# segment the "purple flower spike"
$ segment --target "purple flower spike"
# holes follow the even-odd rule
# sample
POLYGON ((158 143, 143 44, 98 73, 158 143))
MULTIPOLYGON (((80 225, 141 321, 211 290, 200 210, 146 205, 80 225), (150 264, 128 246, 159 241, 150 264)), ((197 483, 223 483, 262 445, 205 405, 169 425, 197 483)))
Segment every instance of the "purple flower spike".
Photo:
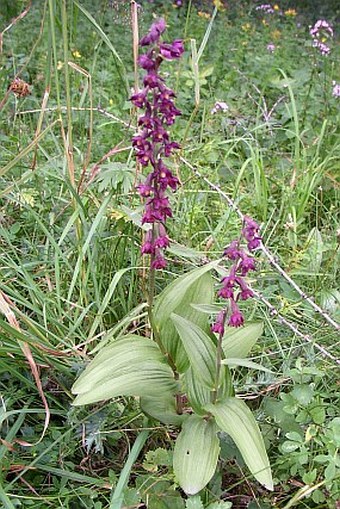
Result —
MULTIPOLYGON (((228 245, 224 251, 224 256, 233 262, 228 276, 223 277, 221 281, 222 285, 217 294, 221 298, 227 300, 229 304, 224 308, 224 313, 227 314, 229 308, 229 326, 236 327, 243 325, 244 321, 243 316, 236 303, 240 300, 247 300, 254 297, 254 293, 244 279, 250 271, 254 271, 256 267, 254 258, 249 253, 261 245, 261 237, 258 235, 259 231, 259 226, 252 218, 245 216, 240 238, 234 240, 228 245), (246 243, 248 250, 242 246, 246 243)), ((219 326, 218 318, 211 329, 215 332, 218 332, 219 326)))
POLYGON ((146 71, 143 81, 144 88, 131 96, 130 100, 136 107, 145 109, 137 122, 142 131, 133 137, 132 144, 136 152, 136 157, 140 164, 145 167, 151 165, 152 169, 145 181, 136 187, 141 197, 146 198, 144 213, 142 219, 142 224, 152 224, 152 229, 148 231, 141 249, 142 254, 151 254, 151 269, 162 269, 167 265, 162 251, 167 248, 170 242, 164 225, 167 219, 173 216, 169 200, 166 194, 169 189, 175 191, 179 183, 178 179, 164 163, 162 158, 171 156, 174 150, 181 148, 178 143, 170 140, 168 128, 181 113, 174 105, 175 92, 165 85, 164 79, 159 73, 159 68, 164 58, 168 60, 172 60, 180 57, 184 50, 182 40, 176 40, 171 43, 161 42, 160 38, 166 28, 164 19, 160 19, 151 25, 149 33, 140 40, 140 46, 151 46, 146 53, 140 56, 138 60, 139 66, 146 71))

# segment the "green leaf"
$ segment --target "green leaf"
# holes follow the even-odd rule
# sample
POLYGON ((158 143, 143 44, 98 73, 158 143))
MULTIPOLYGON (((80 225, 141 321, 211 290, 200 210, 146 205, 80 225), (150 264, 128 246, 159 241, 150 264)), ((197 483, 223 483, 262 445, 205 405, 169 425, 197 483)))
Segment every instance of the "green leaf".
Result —
POLYGON ((184 414, 180 415, 176 412, 176 406, 175 397, 170 393, 162 394, 157 397, 151 397, 143 396, 140 402, 142 411, 147 414, 163 423, 168 424, 181 425, 188 416, 188 414, 184 414))
POLYGON ((242 327, 237 329, 233 327, 227 327, 223 339, 222 346, 226 357, 237 358, 245 358, 263 332, 263 322, 251 322, 242 327))
POLYGON ((207 507, 207 509, 228 509, 232 508, 232 502, 227 501, 224 501, 220 502, 214 502, 207 507))
POLYGON ((195 375, 195 374, 192 368, 189 368, 185 373, 183 378, 185 387, 185 391, 190 405, 195 412, 200 415, 206 415, 205 407, 211 400, 211 391, 202 384, 195 375))
POLYGON ((221 305, 215 304, 191 304, 192 307, 197 310, 201 312, 210 315, 217 314, 225 307, 222 303, 221 305))
POLYGON ((102 349, 84 371, 72 387, 72 392, 78 395, 72 404, 77 405, 88 404, 122 395, 145 396, 155 397, 165 393, 175 393, 177 386, 172 371, 166 362, 157 345, 149 339, 131 335, 120 339, 111 345, 102 349))
MULTIPOLYGON (((211 400, 211 391, 201 383, 192 368, 189 368, 183 376, 184 388, 190 405, 197 414, 202 415, 206 415, 207 413, 205 407, 211 400)), ((234 390, 229 370, 226 368, 219 390, 218 399, 222 401, 226 398, 234 395, 234 390)))
MULTIPOLYGON (((211 302, 213 298, 213 283, 211 274, 205 272, 193 283, 187 291, 181 305, 176 308, 175 313, 194 323, 206 332, 209 332, 209 324, 206 316, 199 311, 195 310, 191 305, 192 302, 211 302)), ((162 327, 160 334, 162 342, 167 351, 175 362, 178 371, 183 372, 189 367, 189 361, 182 342, 173 322, 170 317, 162 327)))
POLYGON ((154 472, 158 471, 158 466, 165 466, 169 467, 172 466, 173 460, 173 452, 160 447, 155 450, 151 450, 146 453, 145 459, 143 462, 143 468, 150 472, 154 472))
POLYGON ((157 299, 154 308, 154 317, 155 325, 160 329, 161 325, 165 323, 169 319, 171 314, 182 305, 185 300, 186 294, 190 288, 201 276, 214 268, 220 261, 215 261, 196 269, 178 278, 164 289, 157 299))
POLYGON ((204 509, 204 508, 203 504, 199 495, 195 495, 187 499, 186 504, 186 509, 204 509))
POLYGON ((239 366, 243 367, 247 367, 251 369, 254 369, 262 371, 269 373, 272 373, 272 371, 268 369, 257 363, 253 362, 249 360, 237 358, 229 358, 221 361, 221 363, 230 367, 235 367, 239 366))
POLYGON ((284 441, 281 446, 281 449, 282 453, 287 454, 289 454, 294 451, 298 449, 299 449, 300 445, 299 443, 291 441, 287 440, 289 441, 284 441))
MULTIPOLYGON (((206 316, 191 306, 191 303, 210 303, 213 298, 213 283, 211 275, 205 270, 202 274, 200 268, 198 272, 194 271, 195 279, 187 286, 184 295, 181 294, 181 283, 182 279, 186 279, 188 275, 183 276, 174 283, 179 283, 178 292, 178 297, 176 304, 175 313, 194 323, 208 333, 209 331, 209 324, 206 316), (196 277, 198 273, 200 277, 196 277)), ((173 322, 170 318, 169 309, 172 308, 172 296, 170 300, 164 299, 162 304, 168 308, 160 310, 158 306, 155 307, 154 316, 154 325, 159 328, 159 333, 163 346, 174 361, 179 372, 183 372, 188 368, 189 364, 187 355, 173 322), (160 321, 160 314, 166 317, 165 321, 160 321)), ((168 291, 165 288, 164 292, 168 291)))
POLYGON ((310 385, 304 384, 300 384, 302 385, 296 385, 292 391, 291 392, 292 396, 303 406, 305 406, 309 404, 312 400, 314 395, 314 391, 312 387, 310 385))
POLYGON ((184 423, 182 430, 177 439, 174 450, 174 471, 177 479, 182 489, 189 495, 194 495, 204 488, 210 480, 215 472, 220 448, 218 438, 216 434, 216 427, 213 421, 207 421, 195 415, 191 415, 184 423))
POLYGON ((263 440, 260 430, 252 413, 245 403, 241 400, 236 398, 228 398, 225 402, 216 404, 208 404, 206 408, 215 418, 218 426, 224 431, 229 434, 235 443, 249 469, 256 479, 268 489, 273 491, 273 484, 269 462, 263 440))
POLYGON ((173 313, 171 317, 179 334, 193 370, 198 379, 209 389, 214 389, 216 377, 216 347, 211 339, 200 327, 180 316, 173 313))

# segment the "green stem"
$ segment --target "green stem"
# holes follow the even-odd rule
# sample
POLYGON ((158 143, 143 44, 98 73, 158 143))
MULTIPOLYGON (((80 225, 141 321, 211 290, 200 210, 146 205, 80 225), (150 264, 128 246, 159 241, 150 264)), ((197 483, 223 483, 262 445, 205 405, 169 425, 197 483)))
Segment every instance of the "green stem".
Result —
MULTIPOLYGON (((221 366, 222 354, 223 352, 222 347, 223 333, 220 333, 218 337, 216 356, 216 373, 215 388, 213 392, 212 393, 212 403, 216 403, 218 396, 218 391, 220 383, 221 366)), ((225 309, 223 312, 223 318, 221 323, 223 324, 223 329, 224 329, 226 318, 227 312, 225 309)))

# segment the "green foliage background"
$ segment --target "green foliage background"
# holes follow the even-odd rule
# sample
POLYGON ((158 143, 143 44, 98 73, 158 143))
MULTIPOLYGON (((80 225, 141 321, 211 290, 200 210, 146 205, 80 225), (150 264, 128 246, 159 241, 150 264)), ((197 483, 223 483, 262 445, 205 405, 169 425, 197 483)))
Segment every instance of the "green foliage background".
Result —
MULTIPOLYGON (((96 349, 126 331, 145 333, 147 327, 140 253, 141 230, 138 221, 142 207, 134 189, 135 170, 130 141, 136 117, 127 98, 134 83, 129 6, 126 2, 79 1, 94 19, 85 16, 73 1, 66 2, 67 28, 62 15, 62 0, 34 1, 27 15, 3 34, 3 50, 0 56, 0 98, 8 97, 1 111, 0 254, 1 290, 10 299, 22 332, 12 329, 2 314, 0 320, 0 390, 1 394, 0 499, 4 507, 111 508, 111 493, 144 421, 137 401, 123 397, 93 407, 73 408, 70 387, 96 349), (22 349, 22 340, 30 345, 51 411, 50 426, 40 443, 44 423, 43 406, 22 349), (59 117, 66 132, 72 128, 76 184, 84 171, 84 188, 81 194, 71 183, 59 117), (49 87, 50 95, 41 128, 48 129, 36 146, 37 162, 33 170, 34 142, 45 88, 49 87), (16 73, 30 85, 31 94, 23 99, 6 92, 16 73), (117 144, 122 151, 108 157, 103 164, 95 165, 117 144), (93 140, 89 164, 85 164, 91 126, 93 140), (69 68, 69 76, 64 72, 69 60, 79 67, 69 68), (78 68, 91 74, 92 94, 88 79, 78 68), (67 119, 66 107, 73 108, 67 119), (88 110, 92 102, 93 120, 88 110)), ((171 1, 158 6, 144 3, 139 16, 141 35, 147 30, 154 14, 167 16, 168 37, 185 37, 187 51, 178 68, 165 64, 169 83, 177 92, 177 106, 184 112, 171 135, 182 144, 181 158, 172 163, 183 185, 172 199, 176 218, 169 227, 173 243, 169 269, 156 280, 158 290, 206 258, 218 258, 229 241, 239 234, 240 222, 219 194, 193 175, 188 162, 235 199, 242 210, 262 223, 264 240, 288 272, 335 320, 339 320, 338 268, 339 264, 339 98, 332 96, 333 81, 340 82, 338 37, 331 40, 331 56, 322 59, 312 46, 308 28, 322 15, 335 25, 339 12, 338 2, 278 2, 281 8, 294 7, 298 16, 263 17, 254 11, 254 2, 231 2, 227 9, 218 13, 199 65, 200 105, 195 111, 194 86, 198 84, 191 65, 190 38, 202 43, 212 12, 211 2, 190 10, 173 8, 171 1), (226 113, 210 114, 216 101, 225 101, 229 108, 226 113), (268 43, 276 44, 274 53, 267 52, 268 43)), ((126 507, 175 508, 193 507, 236 508, 334 507, 339 497, 339 427, 336 364, 312 346, 315 341, 339 358, 339 335, 318 316, 262 257, 253 286, 311 340, 304 341, 271 317, 263 303, 257 300, 243 308, 250 320, 264 320, 264 335, 252 352, 254 360, 273 370, 271 374, 238 369, 233 376, 239 394, 246 397, 264 432, 276 483, 275 494, 268 494, 253 482, 227 434, 221 436, 222 456, 221 467, 199 499, 186 501, 177 488, 172 469, 173 439, 179 431, 152 423, 149 439, 133 465, 124 497, 126 507), (300 492, 307 483, 313 488, 306 499, 300 492)), ((1 31, 24 9, 25 2, 0 2, 1 31)))

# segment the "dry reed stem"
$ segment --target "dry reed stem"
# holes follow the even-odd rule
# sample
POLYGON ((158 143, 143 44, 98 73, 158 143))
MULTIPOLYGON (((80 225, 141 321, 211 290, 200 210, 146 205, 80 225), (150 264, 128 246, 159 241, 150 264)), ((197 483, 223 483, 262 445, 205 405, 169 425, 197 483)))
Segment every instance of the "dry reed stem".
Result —
MULTIPOLYGON (((38 441, 32 444, 25 442, 25 445, 31 447, 36 445, 40 443, 44 437, 49 424, 50 416, 50 412, 47 400, 45 396, 44 392, 40 378, 38 368, 36 363, 33 357, 30 347, 27 342, 23 341, 19 341, 19 345, 25 356, 30 366, 36 385, 44 406, 45 410, 45 419, 43 431, 38 441)), ((14 304, 4 292, 0 291, 0 310, 5 316, 10 325, 17 330, 22 333, 20 326, 12 309, 14 306, 14 304)))

